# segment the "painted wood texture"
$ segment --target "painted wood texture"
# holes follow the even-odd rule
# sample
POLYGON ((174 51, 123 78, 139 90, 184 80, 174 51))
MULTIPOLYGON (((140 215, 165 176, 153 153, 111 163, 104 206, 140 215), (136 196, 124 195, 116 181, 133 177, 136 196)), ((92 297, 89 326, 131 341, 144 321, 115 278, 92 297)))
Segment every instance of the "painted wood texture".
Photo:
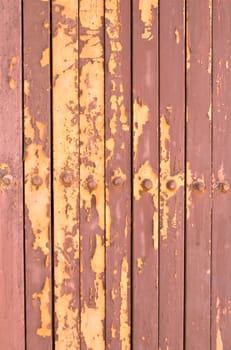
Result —
POLYGON ((192 1, 188 0, 186 10, 187 19, 186 26, 187 82, 187 97, 186 116, 187 130, 186 153, 186 171, 187 177, 186 200, 186 217, 187 221, 186 228, 186 279, 185 283, 186 287, 186 308, 185 331, 185 343, 186 349, 210 349, 210 299, 211 287, 210 283, 211 271, 211 178, 211 134, 212 118, 211 84, 212 62, 211 52, 212 48, 211 33, 212 35, 212 8, 211 1, 192 1))
POLYGON ((24 319, 24 295, 23 240, 23 197, 22 184, 23 180, 22 127, 22 49, 21 16, 22 12, 21 5, 21 1, 11 0, 4 0, 0 2, 1 15, 0 26, 0 65, 1 69, 0 78, 0 99, 1 103, 0 114, 0 286, 0 343, 2 348, 16 350, 24 350, 25 346, 24 331, 25 320, 24 319), (15 329, 12 334, 10 329, 15 329))
POLYGON ((52 304, 51 255, 51 137, 50 74, 50 40, 49 36, 50 20, 50 2, 34 1, 26 0, 23 4, 23 32, 24 86, 24 165, 25 207, 25 247, 26 299, 26 340, 28 348, 35 348, 52 349, 52 304))
POLYGON ((230 326, 231 322, 230 206, 231 166, 229 155, 231 129, 230 110, 231 4, 225 0, 136 0, 132 1, 112 0, 38 0, 10 1, 1 0, 0 5, 1 13, 0 74, 0 285, 0 347, 11 350, 41 349, 46 350, 121 350, 227 350, 231 348, 230 326))
POLYGON ((158 348, 158 263, 159 227, 159 146, 158 113, 158 57, 159 49, 158 26, 158 3, 150 2, 150 6, 145 6, 143 1, 134 1, 133 6, 133 56, 132 60, 133 66, 133 258, 132 262, 133 270, 133 328, 132 337, 135 350, 141 349, 158 348))

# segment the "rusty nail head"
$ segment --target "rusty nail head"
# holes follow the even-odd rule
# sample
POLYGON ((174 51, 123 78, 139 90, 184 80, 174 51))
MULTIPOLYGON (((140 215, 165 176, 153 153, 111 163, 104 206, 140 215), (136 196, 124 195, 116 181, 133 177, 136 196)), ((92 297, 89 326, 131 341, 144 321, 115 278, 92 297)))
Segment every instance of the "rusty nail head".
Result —
POLYGON ((41 186, 43 182, 42 178, 39 176, 37 175, 33 177, 32 180, 32 184, 36 186, 41 186))
POLYGON ((224 193, 228 192, 230 187, 228 183, 226 182, 222 183, 220 183, 219 186, 220 191, 224 193))
POLYGON ((87 184, 88 190, 91 192, 95 190, 97 186, 97 185, 96 181, 92 178, 90 178, 89 180, 88 178, 87 184))
POLYGON ((66 186, 70 186, 72 183, 73 179, 72 174, 67 172, 63 172, 61 175, 61 179, 64 185, 66 186))
POLYGON ((4 177, 3 175, 2 182, 7 186, 8 186, 12 183, 13 177, 10 175, 5 175, 4 177))
POLYGON ((153 187, 153 184, 151 180, 149 179, 144 179, 141 184, 143 189, 143 190, 148 191, 153 187))
POLYGON ((204 182, 200 181, 198 181, 194 183, 193 186, 194 189, 202 193, 203 192, 204 192, 206 187, 205 186, 204 182))
POLYGON ((176 189, 177 185, 176 187, 176 181, 172 179, 168 181, 167 184, 167 188, 172 191, 176 189))
POLYGON ((113 185, 117 186, 118 187, 122 185, 123 184, 123 180, 122 177, 118 176, 116 177, 114 177, 112 181, 113 185))

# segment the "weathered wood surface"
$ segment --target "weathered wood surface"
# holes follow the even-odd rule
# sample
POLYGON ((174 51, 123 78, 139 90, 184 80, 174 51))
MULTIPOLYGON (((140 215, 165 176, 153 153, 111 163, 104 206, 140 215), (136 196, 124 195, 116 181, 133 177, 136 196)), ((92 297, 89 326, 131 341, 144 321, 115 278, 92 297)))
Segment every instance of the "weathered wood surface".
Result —
POLYGON ((231 127, 230 116, 231 4, 225 0, 140 0, 128 1, 98 0, 0 1, 1 19, 0 68, 0 234, 0 347, 11 350, 51 349, 136 350, 228 350, 231 346, 230 328, 231 324, 230 199, 231 164, 229 158, 231 127))
POLYGON ((29 349, 43 348, 48 350, 52 348, 52 304, 51 255, 51 141, 50 137, 51 131, 50 76, 50 40, 49 36, 50 20, 50 2, 24 0, 23 9, 24 14, 23 21, 24 87, 24 147, 25 221, 25 247, 26 299, 26 342, 29 349))
POLYGON ((186 23, 187 85, 187 97, 186 116, 187 130, 186 153, 186 172, 187 176, 186 201, 186 261, 185 265, 186 273, 185 290, 186 298, 185 341, 186 349, 190 350, 194 349, 203 350, 210 349, 210 299, 211 287, 210 283, 211 271, 211 162, 211 135, 212 117, 211 84, 212 62, 211 56, 212 50, 212 43, 211 39, 212 29, 212 8, 211 1, 194 1, 188 0, 186 10, 187 21, 186 23))
POLYGON ((132 336, 134 349, 143 349, 158 348, 158 280, 159 206, 159 196, 158 192, 159 184, 159 164, 158 93, 158 1, 146 6, 144 2, 136 0, 133 4, 133 55, 132 59, 133 67, 133 259, 132 263, 133 273, 133 283, 132 287, 133 295, 133 329, 132 336))
POLYGON ((105 160, 106 220, 106 349, 130 349, 131 305, 131 297, 130 293, 131 279, 131 179, 131 139, 130 135, 131 131, 131 66, 130 17, 130 2, 120 0, 115 2, 108 0, 105 3, 105 117, 105 133, 106 145, 105 160))
POLYGON ((231 240, 230 231, 231 227, 230 220, 231 193, 229 187, 231 184, 231 163, 230 158, 231 136, 231 122, 230 113, 231 103, 229 90, 231 85, 231 43, 230 39, 231 21, 231 2, 223 0, 213 0, 213 103, 213 119, 212 150, 213 198, 212 231, 212 304, 211 331, 211 350, 220 350, 230 349, 231 345, 230 326, 231 328, 231 289, 230 285, 231 277, 231 240))
POLYGON ((2 349, 24 350, 25 339, 24 338, 24 279, 23 256, 23 197, 22 184, 23 180, 22 145, 22 49, 21 45, 22 41, 21 36, 21 1, 15 0, 4 0, 0 2, 0 59, 0 99, 1 103, 0 114, 0 345, 2 349))
POLYGON ((184 172, 185 142, 185 29, 184 25, 185 19, 185 4, 183 0, 167 0, 160 3, 160 39, 159 69, 160 87, 159 93, 160 105, 160 199, 160 209, 159 282, 159 346, 161 350, 174 349, 183 350, 184 301, 184 194, 185 176, 184 172))
POLYGON ((52 48, 53 102, 53 174, 54 178, 53 187, 54 201, 53 205, 54 209, 54 301, 55 327, 55 349, 59 350, 66 349, 78 349, 80 342, 80 332, 79 273, 79 106, 78 89, 79 85, 78 64, 78 1, 60 1, 53 1, 52 14, 52 48))

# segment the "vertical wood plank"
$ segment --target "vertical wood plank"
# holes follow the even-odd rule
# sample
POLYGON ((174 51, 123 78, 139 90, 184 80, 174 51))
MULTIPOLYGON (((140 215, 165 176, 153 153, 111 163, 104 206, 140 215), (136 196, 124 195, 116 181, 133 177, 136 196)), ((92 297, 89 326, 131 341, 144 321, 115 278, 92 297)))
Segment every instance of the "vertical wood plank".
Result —
POLYGON ((50 61, 49 57, 50 47, 49 43, 50 13, 50 3, 41 1, 24 0, 24 109, 24 137, 25 153, 24 157, 25 163, 25 223, 26 245, 26 308, 27 324, 26 333, 28 349, 52 349, 51 283, 51 235, 50 218, 51 214, 50 189, 50 120, 50 61))
POLYGON ((211 339, 211 350, 229 349, 231 346, 230 330, 231 326, 231 290, 230 286, 231 274, 231 241, 230 232, 231 228, 230 219, 230 212, 231 194, 230 190, 226 192, 231 184, 231 164, 230 159, 231 137, 231 124, 230 111, 231 105, 230 98, 231 76, 231 43, 230 39, 231 23, 231 2, 223 0, 214 0, 213 5, 213 104, 213 170, 214 184, 213 207, 212 246, 212 316, 211 339))
POLYGON ((130 36, 130 1, 116 1, 106 0, 105 17, 106 22, 105 25, 106 34, 105 43, 105 58, 106 62, 105 69, 105 92, 106 154, 105 153, 106 164, 106 276, 106 348, 128 350, 131 348, 130 337, 131 310, 130 306, 131 300, 130 295, 131 273, 130 269, 131 247, 131 173, 130 164, 131 166, 131 106, 131 90, 130 57, 131 53, 130 36))
POLYGON ((80 0, 79 5, 79 18, 80 22, 79 35, 80 54, 79 63, 80 83, 79 87, 80 91, 80 276, 81 298, 81 349, 105 349, 105 208, 104 181, 105 174, 104 167, 104 27, 103 23, 104 9, 104 1, 100 0, 91 1, 89 0, 80 0))
POLYGON ((134 349, 158 349, 158 219, 158 197, 159 163, 158 118, 158 1, 154 1, 147 2, 139 0, 133 1, 133 174, 134 197, 133 202, 133 345, 134 349))
POLYGON ((24 337, 24 284, 23 261, 23 213, 22 172, 22 93, 21 84, 22 80, 21 29, 21 1, 9 0, 8 1, 2 0, 0 6, 1 11, 0 30, 0 63, 1 71, 0 88, 1 92, 0 131, 0 206, 1 210, 0 217, 0 308, 0 341, 2 349, 24 350, 25 346, 24 337))
POLYGON ((185 18, 184 11, 184 0, 167 0, 160 3, 160 192, 160 241, 159 304, 159 346, 161 350, 174 349, 183 350, 183 321, 184 299, 184 144, 185 112, 185 53, 184 22, 185 18))
POLYGON ((195 349, 202 350, 210 349, 210 264, 211 256, 210 252, 211 236, 211 120, 211 34, 212 13, 211 1, 196 1, 187 0, 187 101, 187 203, 186 248, 186 318, 185 322, 186 336, 185 335, 186 348, 189 350, 195 349))
POLYGON ((79 325, 79 281, 79 125, 78 102, 78 1, 53 0, 52 14, 53 50, 52 48, 53 60, 53 155, 54 177, 54 268, 55 290, 55 346, 57 350, 68 349, 79 349, 79 343, 80 339, 79 334, 80 330, 79 325))

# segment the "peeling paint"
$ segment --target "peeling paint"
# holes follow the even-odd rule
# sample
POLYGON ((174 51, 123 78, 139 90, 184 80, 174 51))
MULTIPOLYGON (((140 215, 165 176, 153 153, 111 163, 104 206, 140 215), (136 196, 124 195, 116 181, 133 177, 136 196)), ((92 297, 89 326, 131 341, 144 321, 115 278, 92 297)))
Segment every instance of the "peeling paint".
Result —
POLYGON ((133 150, 134 154, 134 159, 136 159, 138 150, 139 140, 139 139, 143 132, 143 129, 145 125, 149 120, 149 107, 141 102, 135 99, 133 107, 134 115, 134 133, 133 137, 134 141, 133 140, 134 144, 133 150))
POLYGON ((223 350, 223 343, 221 335, 220 322, 220 301, 218 297, 217 296, 216 307, 216 350, 223 350))
POLYGON ((49 63, 50 58, 49 55, 49 48, 46 48, 42 53, 42 58, 41 56, 40 64, 42 68, 48 65, 49 63))
POLYGON ((160 142, 161 158, 160 162, 161 184, 161 198, 160 202, 161 218, 161 222, 160 233, 163 240, 167 239, 169 225, 172 225, 172 222, 169 222, 169 205, 168 203, 169 199, 173 197, 179 189, 180 187, 184 186, 184 173, 179 173, 175 175, 171 175, 171 162, 169 149, 171 140, 170 137, 170 126, 168 123, 165 115, 161 115, 160 126, 160 142), (172 191, 167 189, 166 185, 168 180, 174 180, 176 183, 176 189, 172 191))
POLYGON ((152 27, 154 22, 154 18, 153 11, 154 9, 158 8, 158 0, 139 0, 139 9, 141 13, 141 21, 143 22, 144 26, 144 30, 142 34, 142 39, 148 40, 152 40, 153 38, 152 31, 152 27))
POLYGON ((37 330, 37 334, 42 337, 47 337, 51 336, 51 320, 49 308, 50 298, 50 281, 48 277, 47 277, 45 281, 45 283, 41 292, 34 293, 32 297, 34 302, 38 299, 39 299, 40 305, 41 321, 41 325, 39 329, 37 330))
POLYGON ((130 349, 130 327, 128 317, 128 306, 127 302, 128 298, 128 285, 129 281, 128 276, 128 263, 126 259, 127 258, 123 258, 121 269, 121 273, 120 292, 121 298, 120 319, 120 332, 121 348, 122 350, 126 350, 130 349))
POLYGON ((180 37, 179 32, 176 28, 175 31, 175 39, 177 46, 180 42, 180 37))
POLYGON ((158 211, 158 175, 155 173, 150 164, 148 160, 144 163, 140 167, 134 175, 133 186, 134 184, 134 199, 138 201, 141 197, 144 192, 143 191, 142 184, 143 180, 147 179, 151 180, 153 185, 151 189, 150 188, 149 193, 152 197, 154 207, 153 220, 153 232, 152 237, 153 241, 153 245, 156 251, 158 248, 158 230, 159 226, 158 211))

